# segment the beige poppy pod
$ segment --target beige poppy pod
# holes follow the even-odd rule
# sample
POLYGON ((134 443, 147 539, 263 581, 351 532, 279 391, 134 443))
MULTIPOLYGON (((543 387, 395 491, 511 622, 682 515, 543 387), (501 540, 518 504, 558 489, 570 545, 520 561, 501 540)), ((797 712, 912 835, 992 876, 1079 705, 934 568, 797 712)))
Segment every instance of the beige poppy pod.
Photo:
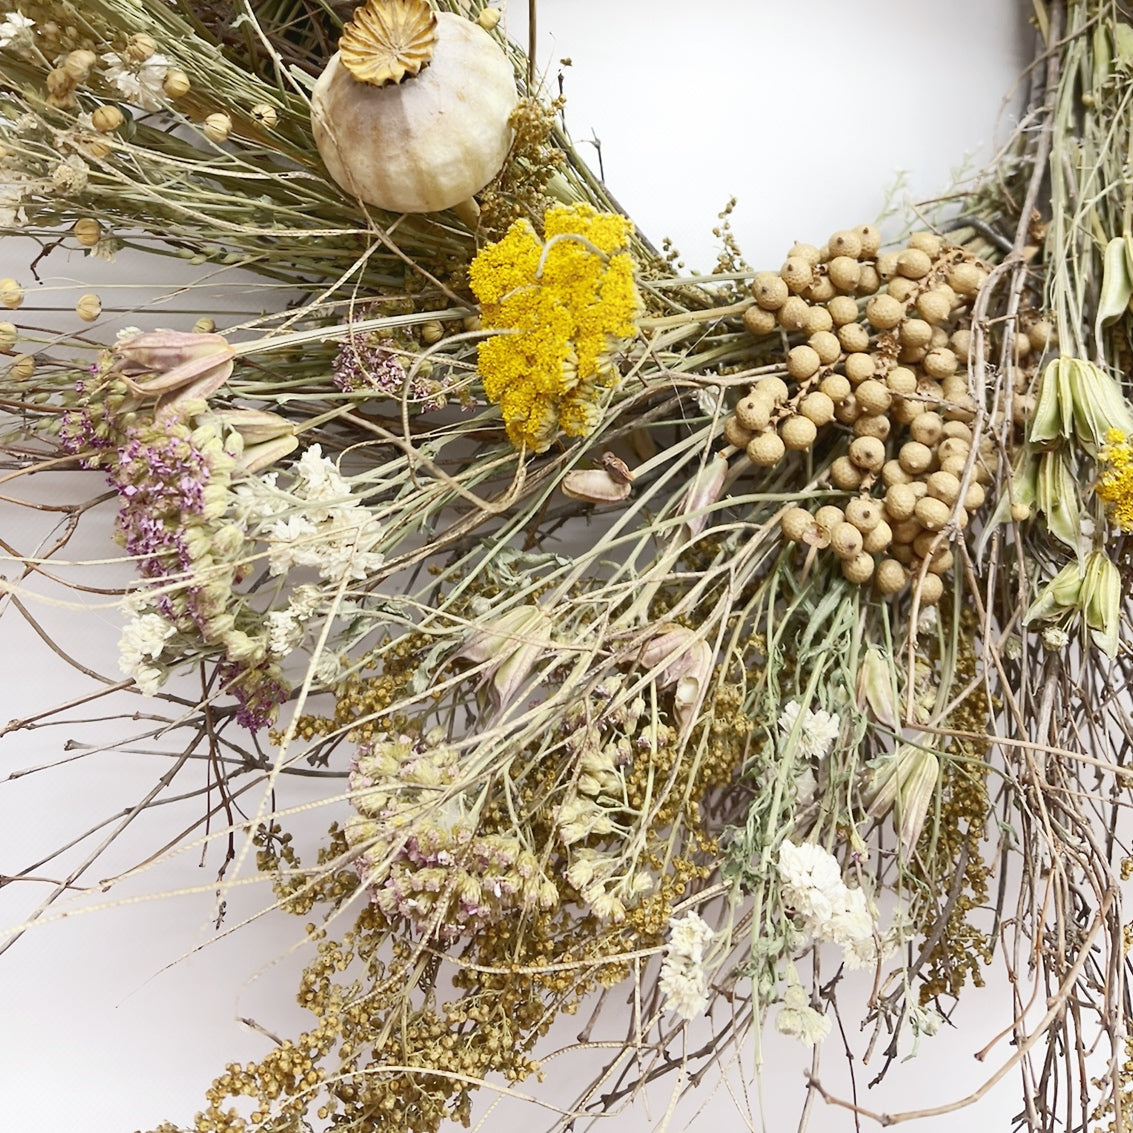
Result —
POLYGON ((503 168, 513 137, 508 120, 518 101, 512 65, 501 48, 481 26, 452 13, 434 13, 425 0, 369 0, 345 27, 339 49, 319 78, 312 95, 312 131, 320 153, 333 180, 365 202, 394 212, 425 213, 461 206, 466 218, 476 214, 473 198, 503 168))

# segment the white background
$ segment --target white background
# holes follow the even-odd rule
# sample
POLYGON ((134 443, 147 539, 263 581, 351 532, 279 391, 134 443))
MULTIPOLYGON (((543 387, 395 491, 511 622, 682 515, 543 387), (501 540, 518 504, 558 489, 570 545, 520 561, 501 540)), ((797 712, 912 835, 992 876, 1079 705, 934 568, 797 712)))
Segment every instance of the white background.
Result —
MULTIPOLYGON (((654 242, 671 235, 691 268, 709 270, 716 257, 715 216, 733 194, 740 199, 732 222, 747 259, 757 268, 776 267, 793 240, 822 243, 832 231, 877 217, 901 170, 909 173, 898 201, 930 198, 947 190, 956 171, 986 163, 1012 123, 1002 104, 1030 56, 1029 30, 1012 0, 957 0, 947 6, 880 0, 837 0, 660 2, 656 0, 539 0, 539 59, 553 88, 562 69, 573 135, 601 138, 605 174, 614 194, 654 242)), ((293 1034, 309 1020, 293 1003, 296 965, 288 954, 300 926, 289 918, 268 916, 214 942, 212 882, 224 847, 214 844, 188 851, 113 890, 110 910, 57 917, 29 932, 0 958, 0 1128, 18 1133, 129 1133, 168 1118, 186 1124, 224 1061, 261 1056, 267 1043, 238 1020, 251 1016, 278 1034, 293 1034)), ((169 764, 140 744, 136 753, 84 757, 66 743, 111 734, 123 724, 72 724, 0 737, 0 874, 20 870, 68 837, 135 804, 169 764), (23 775, 20 770, 56 761, 59 769, 23 775)), ((960 1031, 926 1041, 918 1058, 896 1068, 875 1095, 864 1089, 876 1066, 858 1068, 862 1105, 876 1111, 932 1106, 979 1086, 996 1059, 980 1065, 972 1054, 1011 1020, 1003 987, 966 993, 960 1031)), ((0 624, 0 721, 52 706, 90 684, 75 680, 11 610, 0 624)), ((82 659, 113 676, 119 615, 92 594, 86 612, 36 605, 36 617, 81 645, 82 659)), ((763 1105, 768 1133, 796 1128, 802 1093, 802 1049, 772 1034, 765 1045, 763 1105)), ((194 820, 200 804, 148 812, 83 882, 89 884, 160 846, 194 820)), ((37 306, 68 308, 89 279, 123 278, 124 271, 57 254, 44 264, 50 291, 17 316, 51 326, 37 306)), ((1019 1107, 1017 1078, 1012 1074, 975 1109, 917 1125, 933 1133, 975 1123, 1004 1130, 1019 1107)), ((675 1110, 671 1128, 741 1128, 732 1099, 710 1082, 692 1102, 675 1110)), ((0 889, 0 926, 18 925, 45 891, 42 881, 22 881, 0 889)), ((655 1099, 618 1120, 616 1128, 634 1133, 659 1127, 666 1113, 668 1084, 655 1099)), ((511 1102, 487 1116, 487 1129, 540 1128, 551 1119, 511 1102)), ((107 510, 71 558, 113 556, 107 510)), ((0 528, 25 548, 32 543, 29 513, 0 503, 0 528)), ((257 886, 229 893, 229 927, 267 902, 257 886)), ((549 1074, 570 1080, 544 1095, 566 1101, 586 1070, 554 1062, 549 1074)), ((317 806, 304 820, 321 829, 338 804, 323 789, 306 793, 317 806)), ((817 1105, 812 1129, 852 1129, 852 1115, 817 1105)), ((0 274, 24 275, 24 247, 0 245, 0 274)), ((844 992, 848 1018, 858 1017, 867 989, 850 987, 844 992)), ((749 1047, 733 1082, 751 1081, 755 1052, 749 1047)), ((511 29, 524 42, 523 5, 512 0, 511 29)), ((81 575, 87 583, 123 577, 110 568, 81 575)), ((824 1058, 833 1067, 842 1061, 836 1033, 824 1058)), ((168 316, 162 325, 188 326, 194 316, 168 316)), ((65 866, 56 860, 41 875, 56 880, 65 866)), ((204 783, 202 766, 190 769, 183 781, 204 783)), ((73 865, 93 843, 89 839, 66 859, 73 865)), ((36 486, 48 502, 54 486, 36 486)))

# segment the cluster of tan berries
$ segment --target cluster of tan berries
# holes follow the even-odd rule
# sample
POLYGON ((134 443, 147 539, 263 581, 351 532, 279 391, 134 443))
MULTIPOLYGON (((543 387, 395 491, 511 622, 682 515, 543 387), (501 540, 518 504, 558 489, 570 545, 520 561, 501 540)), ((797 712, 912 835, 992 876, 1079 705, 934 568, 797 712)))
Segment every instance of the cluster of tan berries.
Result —
MULTIPOLYGON (((826 505, 812 514, 802 507, 789 508, 782 517, 782 531, 789 540, 833 551, 847 580, 875 584, 881 594, 895 594, 917 577, 921 604, 938 602, 954 557, 941 531, 953 523, 962 529, 982 506, 997 463, 996 448, 986 436, 973 457, 973 422, 979 409, 968 388, 967 365, 972 346, 970 307, 987 276, 986 268, 967 251, 930 232, 913 233, 904 249, 881 253, 878 229, 864 225, 835 233, 824 248, 796 243, 779 272, 759 272, 752 281, 753 304, 744 313, 745 328, 758 337, 780 332, 799 342, 788 349, 784 375, 763 377, 738 403, 725 423, 724 436, 758 468, 773 468, 789 451, 809 452, 819 439, 849 434, 848 450, 830 463, 829 481, 836 490, 854 494, 843 506, 826 505)), ((1036 323, 1018 336, 1017 355, 1044 349, 1051 337, 1048 324, 1036 323)))

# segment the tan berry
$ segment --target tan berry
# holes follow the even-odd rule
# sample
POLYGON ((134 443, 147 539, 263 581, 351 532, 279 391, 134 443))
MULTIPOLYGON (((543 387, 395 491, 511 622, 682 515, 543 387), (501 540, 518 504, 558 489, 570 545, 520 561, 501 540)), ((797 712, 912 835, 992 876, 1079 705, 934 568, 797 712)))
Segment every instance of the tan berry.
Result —
POLYGON ((927 472, 932 466, 934 458, 933 451, 921 442, 910 441, 902 445, 898 453, 898 459, 901 467, 914 476, 927 472))
POLYGON ((986 277, 986 273, 975 263, 965 261, 952 266, 947 273, 947 281, 959 297, 972 298, 977 295, 986 277))
POLYGON ((787 285, 778 273, 768 272, 760 272, 755 275, 752 281, 751 288, 752 294, 758 306, 768 311, 777 311, 788 298, 790 293, 787 285))
POLYGON ((904 485, 909 484, 913 478, 910 473, 903 468, 897 459, 890 459, 883 465, 881 473, 882 480, 886 487, 899 484, 904 485))
POLYGON ((754 387, 754 392, 771 397, 776 404, 780 404, 786 401, 789 395, 788 385, 781 379, 774 376, 767 376, 758 380, 754 387))
POLYGON ((863 549, 873 555, 885 553, 888 549, 892 541, 892 530, 890 524, 882 519, 876 526, 867 532, 863 533, 863 549))
POLYGON ((975 419, 978 409, 977 403, 971 395, 965 394, 964 396, 946 401, 943 407, 945 417, 950 421, 961 421, 967 423, 975 419))
POLYGON ((944 422, 941 416, 934 411, 925 411, 909 424, 909 435, 911 439, 929 447, 935 446, 942 436, 944 422))
POLYGON ((905 567, 897 560, 893 558, 886 558, 878 564, 875 574, 875 583, 878 590, 882 595, 892 595, 898 593, 904 586, 908 577, 905 567))
POLYGON ((811 284, 815 275, 811 263, 799 256, 789 256, 781 267, 779 274, 781 278, 792 293, 798 294, 811 284))
POLYGON ((817 429, 815 423, 805 416, 799 415, 794 415, 782 421, 779 426, 779 433, 786 449, 793 451, 807 451, 812 447, 817 435, 817 429))
POLYGON ((954 458, 967 459, 971 450, 971 442, 961 437, 943 437, 936 446, 937 455, 940 460, 954 458))
POLYGON ((865 327, 856 322, 851 322, 838 327, 837 336, 842 349, 848 353, 867 351, 869 346, 869 334, 865 327))
POLYGON ((745 329, 755 337, 763 337, 773 332, 778 327, 778 321, 775 313, 757 306, 751 306, 744 311, 743 318, 745 329))
POLYGON ((849 447, 848 454, 852 462, 859 468, 867 472, 876 472, 880 470, 886 459, 884 442, 875 437, 865 436, 856 438, 849 447))
POLYGON ((836 335, 827 329, 813 333, 808 339, 807 344, 817 353, 821 365, 830 365, 838 359, 841 353, 841 347, 836 335))
POLYGON ((899 542, 895 539, 889 550, 890 556, 899 563, 908 568, 913 561, 913 551, 910 543, 906 542, 899 542))
POLYGON ((917 596, 922 606, 928 606, 938 604, 943 596, 944 586, 943 581, 939 575, 929 573, 920 580, 916 587, 917 596))
POLYGON ((820 356, 814 348, 806 344, 793 347, 787 354, 786 364, 787 372, 795 379, 801 382, 807 380, 817 372, 821 364, 820 356))
POLYGON ((860 244, 860 255, 864 257, 874 257, 878 254, 881 244, 881 233, 873 224, 863 224, 856 226, 853 230, 858 237, 860 244))
POLYGON ((864 352, 853 352, 846 355, 843 364, 843 370, 846 376, 854 386, 874 376, 876 372, 876 362, 873 356, 864 352))
POLYGON ((944 242, 940 236, 927 230, 921 230, 911 233, 907 242, 909 248, 918 250, 926 254, 931 260, 939 256, 943 248, 944 242))
POLYGON ((949 473, 961 480, 965 473, 967 465, 967 457, 954 456, 939 458, 938 452, 939 463, 939 467, 938 471, 949 473))
POLYGON ((813 422, 815 426, 822 427, 834 419, 835 405, 832 399, 825 393, 820 390, 814 390, 803 397, 800 401, 798 407, 799 414, 813 422))
POLYGON ((855 395, 864 414, 880 414, 888 410, 892 401, 892 395, 887 385, 883 382, 871 377, 864 380, 856 387, 855 395))
POLYGON ((881 288, 883 281, 875 266, 867 263, 861 265, 857 289, 858 295, 873 295, 881 288))
POLYGON ((945 322, 951 313, 953 296, 951 289, 935 288, 923 292, 915 301, 916 310, 923 320, 931 324, 940 324, 945 322))
POLYGON ((864 474, 847 455, 837 457, 831 464, 829 472, 831 482, 837 489, 845 491, 853 491, 859 488, 864 478, 864 474))
POLYGON ((835 419, 844 424, 853 424, 857 420, 861 413, 856 397, 852 393, 836 403, 835 410, 835 419))
POLYGON ((908 318, 901 323, 898 334, 899 341, 904 346, 911 347, 928 346, 932 339, 933 329, 931 325, 923 319, 915 318, 908 318))
POLYGON ((896 424, 908 425, 926 409, 925 405, 915 398, 897 397, 889 413, 896 424))
POLYGON ((776 312, 779 324, 785 331, 792 332, 802 330, 807 323, 807 318, 809 307, 805 300, 796 295, 791 295, 776 312))
POLYGON ((956 420, 948 420, 943 423, 942 430, 943 437, 948 438, 957 438, 965 441, 971 443, 973 436, 972 430, 968 424, 962 421, 956 420))
POLYGON ((789 507, 780 518, 780 525, 783 536, 793 542, 802 542, 815 527, 814 517, 805 509, 800 507, 789 507))
POLYGON ((902 366, 897 366, 890 369, 885 376, 885 382, 890 391, 895 394, 906 395, 916 394, 917 388, 917 376, 914 371, 902 366))
POLYGON ((745 448, 754 435, 753 431, 743 427, 734 415, 727 418, 724 425, 723 435, 727 443, 738 448, 745 448))
POLYGON ((863 537, 861 531, 851 523, 844 521, 835 525, 830 532, 830 548, 840 559, 852 559, 862 551, 863 543, 863 537))
POLYGON ((762 468, 770 468, 777 464, 782 458, 785 452, 785 445, 775 430, 771 429, 757 435, 746 446, 746 454, 753 465, 762 468))
POLYGON ((960 482, 956 476, 946 471, 938 470, 928 476, 926 482, 929 495, 934 497, 950 505, 954 504, 959 497, 960 482))
POLYGON ((904 306, 891 295, 887 294, 881 294, 873 297, 866 303, 866 316, 871 324, 880 331, 890 330, 897 326, 904 316, 904 306))
POLYGON ((970 329, 962 328, 953 332, 949 339, 949 345, 960 360, 966 362, 971 359, 973 340, 973 334, 970 329))
POLYGON ((838 255, 828 262, 827 269, 827 276, 834 287, 841 292, 852 292, 858 285, 861 273, 861 266, 857 260, 845 255, 838 255))
POLYGON ((844 511, 836 505, 829 504, 819 507, 814 515, 814 522, 824 534, 828 537, 835 526, 844 521, 844 511))
POLYGON ((959 361, 956 355, 951 349, 944 348, 929 350, 921 364, 925 373, 934 379, 942 379, 956 373, 959 365, 959 361))
POLYGON ((827 309, 835 325, 840 327, 847 324, 856 322, 859 314, 857 302, 849 296, 842 295, 834 297, 827 302, 827 309))
POLYGON ((831 258, 846 257, 856 260, 862 253, 862 244, 860 236, 852 230, 840 230, 832 235, 826 244, 831 258))
POLYGON ((946 525, 951 517, 953 509, 943 501, 931 496, 926 496, 917 501, 914 511, 914 517, 924 528, 930 531, 938 531, 946 525))
POLYGON ((828 396, 835 405, 850 395, 852 391, 851 382, 842 374, 832 373, 826 375, 819 384, 819 390, 828 396))
POLYGON ((898 523, 909 519, 913 516, 918 497, 909 483, 897 483, 890 484, 884 498, 884 509, 889 518, 898 523))
POLYGON ((851 583, 861 585, 867 583, 873 577, 875 566, 874 556, 864 550, 850 559, 843 559, 841 566, 843 576, 851 583))
POLYGON ((882 521, 882 509, 878 501, 870 497, 861 496, 851 500, 847 503, 844 510, 846 521, 854 525, 864 534, 870 531, 882 521))
POLYGON ((1031 509, 1026 503, 1016 502, 1011 505, 1010 512, 1012 520, 1017 523, 1026 522, 1031 516, 1031 509))
POLYGON ((984 505, 986 498, 986 491, 981 483, 973 481, 969 485, 965 493, 963 503, 964 508, 970 513, 975 513, 984 505))
POLYGON ((917 518, 913 517, 908 520, 895 522, 892 525, 894 547, 901 545, 909 545, 911 551, 911 545, 919 534, 924 530, 917 518))
POLYGON ((897 274, 897 252, 889 252, 881 254, 876 257, 875 267, 880 277, 884 281, 888 281, 894 278, 897 274))
POLYGON ((867 414, 863 410, 853 423, 854 436, 872 437, 885 442, 889 436, 893 425, 887 414, 867 414))
POLYGON ((802 242, 796 242, 791 248, 788 253, 788 258, 800 258, 807 262, 811 267, 817 266, 820 262, 822 258, 820 249, 814 245, 802 242))
POLYGON ((834 284, 825 273, 817 274, 810 285, 806 288, 802 294, 811 304, 825 304, 838 293, 834 284))
POLYGON ((824 305, 814 305, 809 307, 801 329, 809 335, 832 329, 833 323, 829 312, 824 305))
POLYGON ((900 276, 913 280, 919 280, 925 277, 932 269, 932 260, 928 254, 916 247, 908 247, 897 254, 897 270, 900 276))
POLYGON ((91 217, 84 217, 77 220, 72 227, 72 234, 80 245, 87 247, 93 247, 98 244, 102 236, 102 228, 98 221, 91 217))
POLYGON ((1057 342, 1057 334, 1054 326, 1050 321, 1043 319, 1035 322, 1028 328, 1027 335, 1033 350, 1040 353, 1055 346, 1057 342))
POLYGON ((918 283, 899 275, 888 283, 887 290, 889 295, 904 305, 915 296, 918 290, 918 283))
POLYGON ((767 427, 775 408, 775 400, 771 394, 760 390, 753 390, 737 403, 735 411, 736 419, 741 427, 753 433, 761 431, 767 427))

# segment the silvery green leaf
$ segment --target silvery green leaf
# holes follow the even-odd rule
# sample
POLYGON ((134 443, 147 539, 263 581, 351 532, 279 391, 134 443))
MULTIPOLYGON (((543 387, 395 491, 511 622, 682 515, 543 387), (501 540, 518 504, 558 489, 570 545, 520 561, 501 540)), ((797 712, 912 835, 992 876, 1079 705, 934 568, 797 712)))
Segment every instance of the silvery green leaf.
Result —
POLYGON ((1095 325, 1095 334, 1099 350, 1102 351, 1102 330, 1104 326, 1124 315, 1133 296, 1133 281, 1131 277, 1129 236, 1118 236, 1108 241, 1103 258, 1102 284, 1095 325))
POLYGON ((1069 455, 1064 446, 1041 453, 1035 485, 1035 506, 1045 517, 1048 529, 1058 539, 1072 548, 1077 548, 1081 531, 1081 501, 1078 487, 1070 467, 1069 455))

